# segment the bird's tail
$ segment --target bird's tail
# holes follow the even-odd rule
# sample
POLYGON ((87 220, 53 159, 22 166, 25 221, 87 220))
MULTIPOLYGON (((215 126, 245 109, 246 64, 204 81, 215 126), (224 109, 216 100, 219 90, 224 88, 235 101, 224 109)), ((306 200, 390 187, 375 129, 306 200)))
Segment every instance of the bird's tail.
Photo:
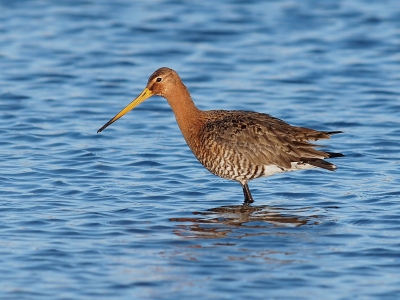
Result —
POLYGON ((330 135, 339 134, 344 132, 342 131, 331 131, 329 132, 324 132, 325 134, 330 135))
POLYGON ((344 157, 345 155, 341 153, 327 152, 323 151, 329 155, 328 158, 344 157))

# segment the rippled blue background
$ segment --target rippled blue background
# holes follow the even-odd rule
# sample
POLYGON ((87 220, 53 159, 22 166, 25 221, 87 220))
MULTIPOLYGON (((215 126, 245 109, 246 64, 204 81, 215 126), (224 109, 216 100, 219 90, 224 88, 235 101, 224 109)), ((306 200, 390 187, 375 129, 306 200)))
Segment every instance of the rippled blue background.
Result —
POLYGON ((142 1, 78 1, 0 1, 0 299, 286 299, 399 299, 400 293, 400 5, 398 0, 272 1, 180 1, 176 0, 142 1), (329 150, 342 152, 347 156, 336 160, 338 171, 311 170, 278 175, 249 183, 256 201, 250 210, 241 207, 243 196, 239 184, 212 176, 197 162, 185 144, 166 100, 153 97, 100 134, 95 132, 143 89, 150 74, 162 65, 176 69, 190 90, 197 105, 203 109, 243 109, 269 113, 293 124, 323 130, 342 130, 346 132, 326 142, 329 150))

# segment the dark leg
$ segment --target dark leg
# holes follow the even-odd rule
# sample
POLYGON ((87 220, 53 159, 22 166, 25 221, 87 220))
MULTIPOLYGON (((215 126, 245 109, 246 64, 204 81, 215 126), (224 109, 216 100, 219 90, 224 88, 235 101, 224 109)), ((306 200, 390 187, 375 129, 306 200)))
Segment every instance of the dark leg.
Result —
POLYGON ((254 201, 249 188, 247 183, 243 184, 242 185, 244 196, 244 204, 249 204, 254 202, 254 201))

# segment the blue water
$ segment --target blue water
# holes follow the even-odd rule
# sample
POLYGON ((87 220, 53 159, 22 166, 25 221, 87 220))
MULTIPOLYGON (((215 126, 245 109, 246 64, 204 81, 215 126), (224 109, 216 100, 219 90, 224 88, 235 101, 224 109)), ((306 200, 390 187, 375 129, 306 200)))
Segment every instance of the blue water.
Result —
POLYGON ((0 299, 400 299, 400 5, 398 0, 272 1, 179 1, 175 0, 43 1, 0 1, 0 299), (240 185, 211 175, 197 162, 184 142, 166 100, 158 97, 150 99, 100 134, 95 132, 142 91, 151 72, 162 66, 172 67, 180 74, 201 109, 242 109, 268 113, 294 124, 322 130, 341 130, 345 132, 324 143, 330 151, 342 152, 347 156, 333 160, 338 171, 311 170, 284 174, 249 182, 256 203, 249 208, 242 207, 243 196, 240 185))

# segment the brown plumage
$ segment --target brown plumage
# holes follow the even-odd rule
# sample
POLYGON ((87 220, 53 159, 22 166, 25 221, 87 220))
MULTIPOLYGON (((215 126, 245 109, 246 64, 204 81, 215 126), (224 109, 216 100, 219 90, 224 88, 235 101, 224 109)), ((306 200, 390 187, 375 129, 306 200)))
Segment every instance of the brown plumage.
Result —
POLYGON ((160 68, 150 76, 146 87, 140 95, 101 128, 97 132, 101 131, 148 98, 154 95, 162 96, 168 101, 174 113, 179 127, 188 145, 196 157, 210 172, 223 178, 238 181, 242 186, 246 203, 252 203, 253 199, 247 184, 249 180, 272 175, 276 173, 319 167, 332 171, 336 169, 335 165, 323 159, 344 155, 337 153, 332 153, 316 150, 317 145, 310 142, 322 139, 329 139, 332 134, 340 133, 341 131, 323 132, 301 127, 292 126, 281 120, 267 114, 245 111, 229 111, 221 110, 203 111, 198 109, 192 100, 189 92, 177 73, 173 70, 168 68, 160 68))

